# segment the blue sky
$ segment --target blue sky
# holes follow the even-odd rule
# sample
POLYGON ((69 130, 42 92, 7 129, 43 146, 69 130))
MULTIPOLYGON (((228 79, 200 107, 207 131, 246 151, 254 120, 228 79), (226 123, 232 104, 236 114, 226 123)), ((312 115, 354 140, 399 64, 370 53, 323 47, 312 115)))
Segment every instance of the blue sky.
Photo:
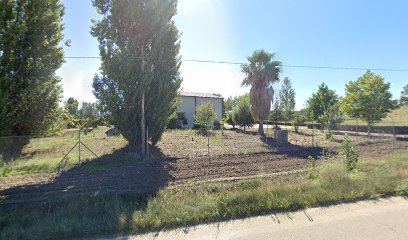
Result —
MULTIPOLYGON (((181 32, 181 55, 183 59, 193 59, 244 62, 254 50, 262 48, 276 53, 275 58, 286 65, 305 65, 374 68, 408 69, 408 1, 381 1, 345 0, 333 1, 313 0, 307 1, 295 0, 179 0, 178 14, 175 18, 176 24, 181 32)), ((238 65, 184 62, 180 70, 183 79, 182 91, 221 93, 224 97, 240 95, 249 90, 240 86, 243 76, 238 65)), ((66 9, 65 22, 65 37, 73 42, 71 47, 65 47, 65 56, 99 56, 98 43, 90 34, 91 19, 99 17, 89 0, 63 0, 66 9)), ((282 77, 290 77, 296 91, 297 109, 303 107, 304 103, 322 81, 340 95, 344 95, 344 85, 364 74, 364 70, 311 69, 283 67, 282 77)), ((64 90, 64 98, 74 97, 82 101, 94 101, 91 84, 94 74, 99 72, 99 59, 68 59, 58 72, 62 78, 64 90)), ((395 98, 399 97, 403 86, 408 83, 408 72, 392 72, 374 71, 384 77, 386 81, 391 82, 391 90, 395 98)))

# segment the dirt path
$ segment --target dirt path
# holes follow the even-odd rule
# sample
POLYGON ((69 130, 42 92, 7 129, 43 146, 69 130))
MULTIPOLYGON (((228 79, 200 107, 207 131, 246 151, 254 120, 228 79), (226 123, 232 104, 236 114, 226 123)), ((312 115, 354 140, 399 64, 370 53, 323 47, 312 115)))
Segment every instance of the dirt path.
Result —
MULTIPOLYGON (((278 153, 262 153, 246 155, 238 155, 222 156, 209 159, 205 157, 185 159, 178 159, 172 158, 162 159, 145 164, 134 165, 98 170, 91 170, 79 167, 74 168, 60 174, 32 174, 0 178, 0 197, 6 198, 10 202, 19 202, 49 199, 55 197, 66 197, 85 193, 100 194, 111 192, 115 193, 133 191, 155 191, 170 184, 174 185, 194 182, 204 180, 223 178, 240 177, 269 173, 283 172, 305 168, 307 164, 306 160, 308 155, 317 156, 322 150, 318 148, 303 148, 292 145, 278 153)), ((380 156, 395 152, 408 152, 408 142, 398 141, 371 144, 359 146, 361 156, 380 156)))

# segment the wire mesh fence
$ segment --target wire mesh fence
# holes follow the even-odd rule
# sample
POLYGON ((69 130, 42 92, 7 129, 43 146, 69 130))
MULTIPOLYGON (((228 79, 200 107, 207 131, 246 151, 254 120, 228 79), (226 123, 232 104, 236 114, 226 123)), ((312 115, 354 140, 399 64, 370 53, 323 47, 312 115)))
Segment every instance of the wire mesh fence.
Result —
MULTIPOLYGON (((374 132, 370 138, 365 132, 357 132, 350 130, 333 130, 332 138, 326 139, 325 130, 315 127, 301 126, 296 133, 291 125, 280 125, 281 129, 288 131, 288 144, 279 147, 268 140, 274 136, 274 130, 271 125, 265 125, 266 139, 259 136, 256 124, 253 128, 239 129, 211 130, 206 134, 190 129, 166 131, 157 145, 149 147, 150 159, 142 159, 136 147, 130 148, 126 139, 114 128, 99 127, 87 132, 74 129, 65 130, 61 135, 55 136, 33 137, 21 136, 0 138, 1 153, 0 170, 0 195, 6 195, 17 201, 28 201, 20 198, 22 191, 36 200, 41 191, 44 200, 51 196, 70 195, 94 191, 111 191, 115 192, 132 191, 148 188, 158 188, 172 184, 183 185, 191 182, 231 178, 238 179, 254 176, 272 176, 276 173, 285 173, 290 174, 307 169, 309 156, 315 159, 328 154, 335 154, 339 150, 346 134, 352 143, 367 152, 374 150, 383 144, 385 149, 398 144, 405 148, 401 143, 394 142, 399 136, 394 137, 392 129, 386 132, 374 132), (370 149, 364 149, 367 145, 370 149)), ((399 146, 396 147, 387 151, 396 151, 399 146)))

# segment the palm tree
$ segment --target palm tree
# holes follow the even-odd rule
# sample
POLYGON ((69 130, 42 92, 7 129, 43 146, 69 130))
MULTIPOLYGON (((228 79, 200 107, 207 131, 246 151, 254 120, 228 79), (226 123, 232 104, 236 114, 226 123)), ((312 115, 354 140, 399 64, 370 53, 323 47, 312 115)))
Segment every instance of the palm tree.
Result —
POLYGON ((272 61, 275 53, 269 53, 262 49, 256 51, 246 59, 250 62, 242 65, 242 72, 246 74, 241 86, 251 86, 250 97, 251 109, 255 118, 259 121, 259 127, 258 131, 260 135, 264 137, 265 135, 263 128, 263 120, 268 118, 274 93, 272 86, 273 83, 279 81, 279 77, 281 62, 277 61, 272 61))

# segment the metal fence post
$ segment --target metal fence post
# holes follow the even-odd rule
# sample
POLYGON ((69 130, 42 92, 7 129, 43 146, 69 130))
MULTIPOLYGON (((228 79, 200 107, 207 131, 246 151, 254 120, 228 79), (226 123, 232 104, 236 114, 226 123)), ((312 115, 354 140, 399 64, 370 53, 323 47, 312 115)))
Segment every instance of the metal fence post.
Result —
POLYGON ((207 136, 208 144, 207 142, 208 157, 209 162, 211 162, 210 157, 210 129, 208 129, 207 136))
POLYGON ((78 147, 78 163, 82 162, 81 161, 81 140, 80 135, 81 129, 79 129, 78 134, 78 144, 79 142, 78 147))

